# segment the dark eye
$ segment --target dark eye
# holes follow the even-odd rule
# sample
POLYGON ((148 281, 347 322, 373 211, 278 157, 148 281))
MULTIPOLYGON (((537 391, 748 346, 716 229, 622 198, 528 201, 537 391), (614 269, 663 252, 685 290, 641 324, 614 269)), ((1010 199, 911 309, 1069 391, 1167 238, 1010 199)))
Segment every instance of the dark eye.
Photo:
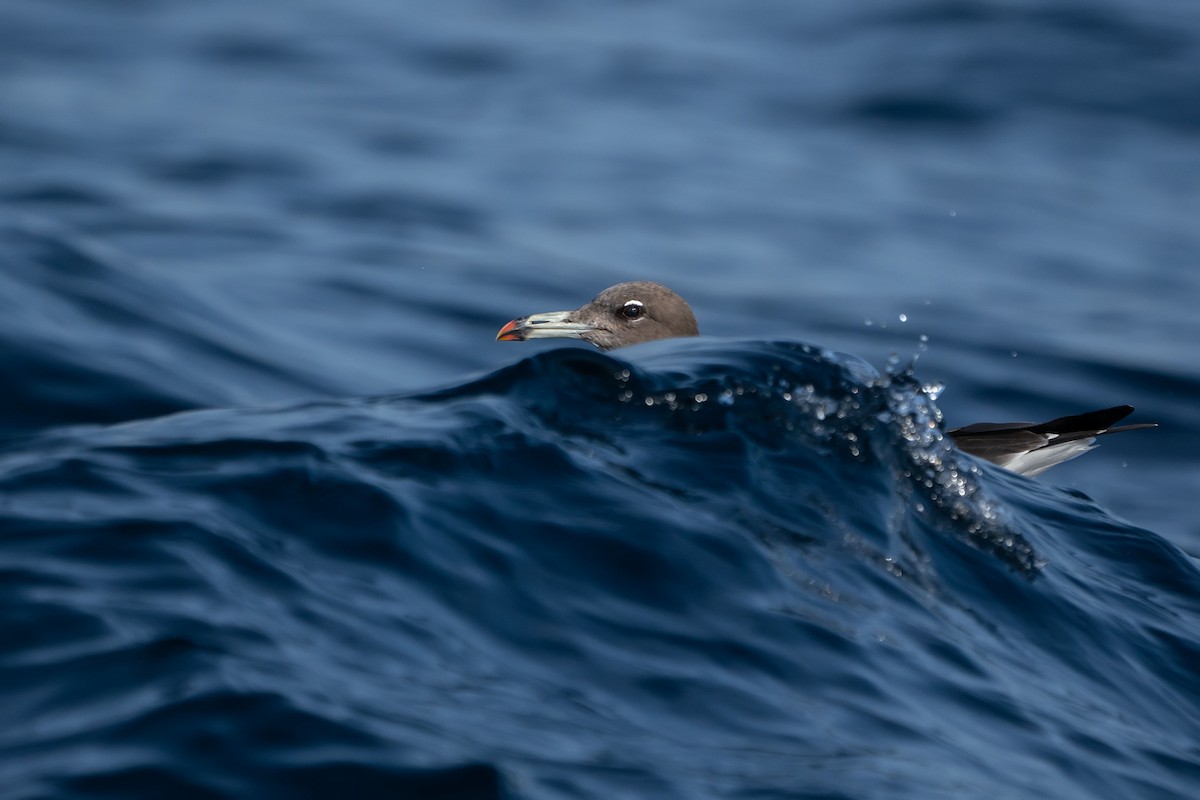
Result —
POLYGON ((635 320, 641 318, 644 314, 644 306, 640 301, 632 300, 625 303, 620 312, 623 317, 630 320, 635 320))

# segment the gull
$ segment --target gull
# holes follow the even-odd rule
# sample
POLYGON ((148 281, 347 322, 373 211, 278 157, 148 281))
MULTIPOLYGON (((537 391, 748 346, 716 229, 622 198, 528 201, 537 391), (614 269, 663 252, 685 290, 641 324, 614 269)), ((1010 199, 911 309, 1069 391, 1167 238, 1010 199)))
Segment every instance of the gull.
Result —
MULTIPOLYGON (((660 339, 699 335, 698 325, 689 304, 679 295, 662 284, 648 281, 635 281, 618 284, 603 291, 588 303, 575 310, 537 313, 515 319, 503 326, 496 336, 496 341, 520 341, 543 338, 574 338, 589 342, 604 351, 660 339)), ((1119 406, 1062 417, 1045 422, 977 423, 946 432, 960 450, 1021 475, 1035 476, 1056 465, 1079 456, 1096 446, 1096 438, 1102 435, 1157 427, 1157 423, 1140 423, 1113 427, 1134 410, 1131 405, 1119 406)))

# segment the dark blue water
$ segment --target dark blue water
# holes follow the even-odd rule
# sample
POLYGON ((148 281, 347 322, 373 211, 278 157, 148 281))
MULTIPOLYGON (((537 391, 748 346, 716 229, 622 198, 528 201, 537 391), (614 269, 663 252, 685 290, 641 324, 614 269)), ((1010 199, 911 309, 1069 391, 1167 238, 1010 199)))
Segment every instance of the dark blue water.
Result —
POLYGON ((1200 333, 1200 9, 1172 2, 1016 3, 871 2, 817 9, 794 3, 392 3, 8 0, 0 6, 0 797, 826 798, 1190 798, 1200 794, 1200 519, 1196 512, 1200 333), (491 342, 510 317, 577 306, 611 282, 658 279, 689 297, 706 336, 599 354, 580 344, 491 342), (1112 437, 1100 450, 1030 481, 956 453, 941 432, 972 421, 1045 418, 1126 402, 1161 428, 1112 437))

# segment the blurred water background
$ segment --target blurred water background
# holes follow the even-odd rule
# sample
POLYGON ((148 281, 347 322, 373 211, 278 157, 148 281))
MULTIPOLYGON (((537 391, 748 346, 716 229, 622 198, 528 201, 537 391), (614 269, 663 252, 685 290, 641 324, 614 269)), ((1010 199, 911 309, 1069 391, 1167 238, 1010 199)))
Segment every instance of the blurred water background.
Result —
POLYGON ((1197 402, 1200 397, 1200 7, 1163 0, 1091 2, 619 3, 150 0, 6 0, 0 4, 0 713, 0 795, 7 797, 1029 797, 1194 797, 1200 790, 1200 537, 1197 402), (603 354, 565 343, 493 344, 496 329, 515 315, 576 307, 613 282, 658 279, 690 299, 705 337, 603 354), (1122 435, 1033 482, 954 455, 922 424, 1042 419, 1126 402, 1161 429, 1122 435))

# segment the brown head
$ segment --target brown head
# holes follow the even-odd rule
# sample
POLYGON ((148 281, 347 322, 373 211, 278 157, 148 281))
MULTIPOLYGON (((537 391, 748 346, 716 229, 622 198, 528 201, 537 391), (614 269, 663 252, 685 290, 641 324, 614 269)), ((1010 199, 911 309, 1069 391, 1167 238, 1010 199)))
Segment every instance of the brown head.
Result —
POLYGON ((660 339, 698 335, 698 328, 692 309, 680 296, 658 282, 634 281, 615 285, 603 291, 590 302, 576 310, 539 313, 512 320, 497 333, 497 341, 521 341, 537 338, 577 338, 587 341, 604 350, 660 339))

